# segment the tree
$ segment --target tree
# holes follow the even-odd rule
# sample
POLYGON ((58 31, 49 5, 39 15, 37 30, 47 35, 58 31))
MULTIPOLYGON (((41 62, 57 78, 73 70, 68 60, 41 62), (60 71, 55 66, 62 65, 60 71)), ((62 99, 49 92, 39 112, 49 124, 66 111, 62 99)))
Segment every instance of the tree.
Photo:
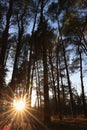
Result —
POLYGON ((83 77, 83 72, 82 67, 83 69, 82 62, 82 52, 79 46, 78 45, 78 50, 80 61, 80 73, 81 83, 82 95, 83 108, 84 112, 84 116, 87 117, 86 104, 85 95, 84 90, 83 77))
POLYGON ((8 43, 9 30, 11 15, 12 17, 13 3, 14 1, 13 0, 9 0, 9 5, 8 9, 6 13, 6 23, 5 28, 2 33, 2 35, 0 39, 0 73, 1 71, 0 76, 0 88, 4 86, 5 82, 4 77, 5 79, 5 66, 6 58, 6 54, 8 43))
POLYGON ((33 36, 35 43, 35 49, 38 49, 38 54, 41 54, 42 52, 43 67, 44 72, 43 70, 44 82, 44 122, 46 123, 50 122, 50 110, 49 106, 50 108, 49 103, 49 95, 48 80, 48 69, 47 65, 48 67, 47 62, 47 49, 48 45, 46 44, 49 44, 51 40, 50 37, 51 35, 53 38, 53 34, 52 31, 50 27, 48 27, 48 24, 46 20, 45 19, 44 14, 43 16, 44 2, 46 2, 42 0, 41 3, 40 18, 40 20, 38 26, 37 31, 35 31, 33 35, 34 37, 33 36), (38 47, 40 48, 37 48, 38 47))
POLYGON ((5 58, 6 51, 8 43, 8 34, 9 30, 10 20, 12 15, 13 5, 13 0, 9 0, 9 6, 6 16, 6 25, 4 30, 2 34, 1 41, 1 45, 0 58, 0 65, 1 67, 4 66, 5 58))

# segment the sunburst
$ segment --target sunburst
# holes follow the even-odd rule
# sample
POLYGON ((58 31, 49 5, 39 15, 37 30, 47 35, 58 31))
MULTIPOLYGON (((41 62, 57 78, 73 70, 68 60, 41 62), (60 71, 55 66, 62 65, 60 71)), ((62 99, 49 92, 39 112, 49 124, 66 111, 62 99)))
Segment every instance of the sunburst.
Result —
POLYGON ((8 94, 3 91, 2 94, 3 95, 5 95, 5 99, 0 100, 1 103, 3 103, 2 109, 4 110, 0 113, 1 116, 0 117, 1 121, 0 122, 0 128, 2 128, 7 125, 12 129, 15 127, 18 128, 21 126, 22 127, 24 127, 25 122, 27 125, 27 130, 31 129, 30 128, 30 127, 34 129, 36 128, 33 128, 38 126, 35 124, 40 124, 40 126, 44 127, 46 130, 46 128, 42 122, 35 115, 36 114, 34 113, 39 113, 37 115, 38 115, 42 114, 33 108, 29 106, 29 100, 27 95, 26 94, 24 95, 14 96, 16 94, 12 92, 12 91, 11 89, 10 94, 8 94))

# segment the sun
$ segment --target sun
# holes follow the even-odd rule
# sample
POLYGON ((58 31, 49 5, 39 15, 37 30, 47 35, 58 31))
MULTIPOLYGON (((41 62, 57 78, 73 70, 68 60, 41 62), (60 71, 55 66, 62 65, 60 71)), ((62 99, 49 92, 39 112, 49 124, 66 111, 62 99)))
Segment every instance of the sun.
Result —
POLYGON ((19 111, 24 110, 25 106, 25 102, 21 100, 15 101, 14 99, 14 107, 19 111))
POLYGON ((24 98, 20 98, 22 99, 14 99, 13 104, 13 105, 16 110, 17 111, 21 111, 25 110, 26 104, 26 102, 24 98))

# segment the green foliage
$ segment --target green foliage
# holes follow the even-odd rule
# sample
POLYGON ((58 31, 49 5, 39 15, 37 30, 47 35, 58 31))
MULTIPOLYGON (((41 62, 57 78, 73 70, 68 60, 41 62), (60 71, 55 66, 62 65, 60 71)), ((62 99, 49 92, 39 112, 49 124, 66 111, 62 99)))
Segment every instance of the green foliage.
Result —
POLYGON ((78 20, 77 16, 75 15, 77 14, 70 13, 68 14, 67 14, 65 18, 63 20, 63 24, 62 33, 66 36, 67 36, 71 33, 74 33, 79 25, 80 23, 78 20))

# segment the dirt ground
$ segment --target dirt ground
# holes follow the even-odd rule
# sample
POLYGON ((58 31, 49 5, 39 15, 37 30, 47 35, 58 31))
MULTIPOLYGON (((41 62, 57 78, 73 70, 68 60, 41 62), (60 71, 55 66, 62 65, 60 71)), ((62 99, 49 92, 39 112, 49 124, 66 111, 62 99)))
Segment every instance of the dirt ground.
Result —
POLYGON ((53 121, 50 127, 49 126, 49 130, 87 130, 87 119, 82 119, 84 118, 80 119, 82 118, 78 118, 74 119, 67 119, 59 121, 57 120, 53 121))

